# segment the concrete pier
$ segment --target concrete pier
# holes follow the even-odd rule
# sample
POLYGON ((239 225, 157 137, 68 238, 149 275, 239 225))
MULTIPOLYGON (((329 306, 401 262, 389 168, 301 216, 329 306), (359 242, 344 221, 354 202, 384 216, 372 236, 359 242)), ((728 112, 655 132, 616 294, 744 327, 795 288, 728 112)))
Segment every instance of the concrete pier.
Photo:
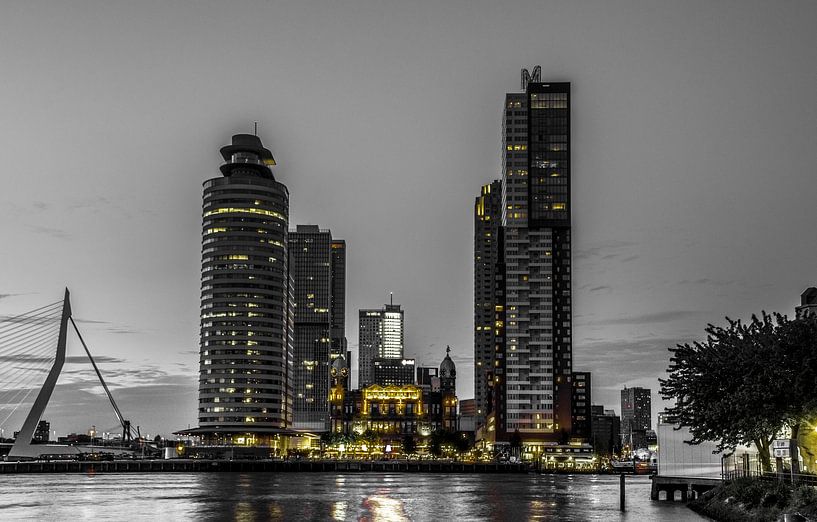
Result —
POLYGON ((195 459, 170 459, 166 460, 128 460, 92 462, 88 461, 36 461, 0 462, 0 474, 21 473, 98 473, 203 472, 410 472, 443 473, 527 473, 531 470, 527 464, 515 463, 468 463, 462 462, 397 460, 379 461, 317 460, 217 460, 195 459))
POLYGON ((665 500, 672 501, 676 500, 676 493, 680 494, 679 500, 686 502, 698 498, 704 493, 719 485, 723 481, 713 478, 677 477, 655 475, 651 477, 652 482, 651 493, 651 500, 660 500, 661 491, 665 493, 665 500))

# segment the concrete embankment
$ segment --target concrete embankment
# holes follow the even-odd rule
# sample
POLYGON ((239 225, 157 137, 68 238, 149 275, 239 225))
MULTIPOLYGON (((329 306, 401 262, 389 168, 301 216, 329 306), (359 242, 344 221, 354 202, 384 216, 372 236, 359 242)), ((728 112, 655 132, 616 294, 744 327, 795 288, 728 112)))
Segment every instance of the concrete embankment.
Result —
POLYGON ((443 473, 527 473, 530 469, 527 464, 513 463, 474 463, 431 461, 342 461, 320 460, 230 460, 180 459, 166 460, 128 460, 92 462, 88 461, 50 461, 6 462, 0 463, 0 474, 29 473, 104 473, 196 472, 410 472, 443 473))

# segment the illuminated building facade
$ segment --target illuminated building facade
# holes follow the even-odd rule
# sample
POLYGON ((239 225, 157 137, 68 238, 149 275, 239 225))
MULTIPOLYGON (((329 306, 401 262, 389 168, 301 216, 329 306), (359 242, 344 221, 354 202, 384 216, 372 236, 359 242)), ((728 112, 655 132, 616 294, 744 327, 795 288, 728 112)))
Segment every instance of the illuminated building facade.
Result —
POLYGON ((404 355, 404 313, 400 305, 386 304, 383 309, 359 310, 359 366, 358 387, 362 388, 377 383, 374 371, 374 359, 402 359, 404 355))
POLYGON ((373 363, 374 367, 374 379, 377 384, 382 385, 404 385, 415 384, 415 379, 414 375, 415 369, 415 359, 386 359, 376 358, 373 363))
POLYGON ((458 401, 456 394, 456 367, 450 356, 450 346, 446 347, 446 355, 440 366, 440 387, 442 410, 442 428, 447 431, 456 431, 458 427, 457 419, 458 401))
POLYGON ((639 387, 625 388, 621 392, 621 430, 625 445, 632 451, 648 447, 647 431, 651 430, 651 390, 639 387))
POLYGON ((349 380, 349 370, 345 360, 342 356, 333 359, 330 369, 330 374, 332 385, 330 389, 329 399, 330 419, 330 431, 339 433, 343 431, 343 411, 348 380, 349 380))
POLYGON ((188 432, 218 434, 229 437, 233 434, 274 433, 288 428, 292 422, 292 304, 287 252, 288 206, 288 189, 275 179, 270 169, 275 163, 271 153, 255 135, 239 134, 232 137, 232 144, 220 149, 225 162, 221 167, 222 176, 204 182, 203 204, 200 367, 198 429, 188 432))
POLYGON ((474 215, 474 377, 475 421, 477 426, 484 425, 486 416, 493 410, 492 382, 495 374, 495 352, 500 324, 496 323, 495 313, 501 310, 502 304, 496 291, 496 280, 498 275, 501 240, 502 200, 502 183, 498 180, 482 187, 480 196, 476 197, 474 215))
POLYGON ((495 429, 504 436, 518 430, 524 439, 530 441, 552 441, 572 432, 572 346, 570 176, 570 83, 542 83, 537 66, 531 75, 523 69, 522 92, 506 94, 503 121, 503 151, 502 206, 504 281, 504 347, 499 356, 504 375, 495 375, 495 380, 503 381, 503 395, 498 397, 505 419, 495 429))
POLYGON ((424 437, 438 430, 457 431, 456 369, 448 354, 440 367, 440 375, 446 374, 446 378, 441 378, 443 384, 438 392, 428 391, 414 384, 402 385, 370 385, 358 390, 344 391, 340 385, 334 386, 329 400, 334 404, 332 423, 333 431, 349 434, 361 434, 368 431, 376 433, 384 440, 399 444, 404 435, 418 435, 424 437), (342 400, 343 408, 337 407, 342 400))
POLYGON ((330 384, 330 365, 332 360, 343 356, 346 344, 343 324, 345 299, 345 242, 333 239, 331 232, 320 228, 316 225, 299 225, 289 232, 288 244, 289 266, 293 282, 295 299, 293 384, 294 388, 294 429, 326 432, 329 428, 329 405, 327 401, 330 384))

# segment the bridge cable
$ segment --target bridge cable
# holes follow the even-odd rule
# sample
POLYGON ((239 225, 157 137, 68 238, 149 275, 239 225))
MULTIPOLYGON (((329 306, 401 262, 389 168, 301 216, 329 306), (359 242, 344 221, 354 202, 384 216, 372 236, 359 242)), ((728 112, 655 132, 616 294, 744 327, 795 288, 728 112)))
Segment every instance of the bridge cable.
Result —
POLYGON ((115 401, 90 352, 72 317, 68 317, 82 345, 85 350, 109 400, 122 427, 128 429, 129 433, 132 429, 129 424, 124 418, 115 401))

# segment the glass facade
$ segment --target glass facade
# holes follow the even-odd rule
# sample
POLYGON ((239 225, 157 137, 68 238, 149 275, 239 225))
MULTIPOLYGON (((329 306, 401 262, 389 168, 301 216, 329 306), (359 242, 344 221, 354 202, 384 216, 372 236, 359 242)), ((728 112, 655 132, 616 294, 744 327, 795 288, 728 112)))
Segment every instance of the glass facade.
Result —
POLYGON ((345 346, 345 339, 336 339, 332 335, 343 335, 343 318, 342 309, 345 304, 345 267, 339 264, 345 260, 345 242, 333 240, 330 231, 321 229, 314 225, 299 225, 289 233, 289 266, 293 281, 295 301, 294 330, 294 428, 323 431, 329 428, 329 406, 327 400, 330 389, 330 368, 332 356, 343 355, 333 350, 333 346, 345 346), (341 310, 341 318, 332 316, 341 310))
POLYGON ((200 371, 199 392, 199 422, 202 427, 230 427, 251 429, 255 427, 287 428, 292 420, 290 377, 292 358, 288 264, 286 249, 288 217, 288 190, 275 180, 265 162, 265 154, 272 158, 256 136, 238 135, 233 137, 233 145, 221 149, 226 162, 221 168, 225 176, 204 182, 202 236, 200 371))
POLYGON ((374 359, 402 359, 404 350, 404 315, 400 305, 387 304, 383 309, 375 310, 359 310, 359 379, 358 383, 360 388, 377 383, 374 371, 374 359))
POLYGON ((495 372, 494 356, 496 340, 497 322, 495 315, 498 306, 503 305, 498 300, 495 283, 498 274, 502 208, 502 185, 499 180, 482 187, 480 196, 476 197, 474 215, 474 372, 475 421, 477 426, 483 425, 487 414, 493 410, 492 404, 491 381, 495 372))
POLYGON ((498 419, 496 430, 508 434, 517 430, 527 438, 551 439, 572 431, 572 333, 569 167, 569 83, 543 83, 525 82, 526 92, 507 94, 503 118, 502 241, 502 260, 504 271, 504 305, 497 296, 494 336, 501 332, 503 343, 498 348, 494 362, 494 389, 503 393, 495 402, 503 419, 498 419))

